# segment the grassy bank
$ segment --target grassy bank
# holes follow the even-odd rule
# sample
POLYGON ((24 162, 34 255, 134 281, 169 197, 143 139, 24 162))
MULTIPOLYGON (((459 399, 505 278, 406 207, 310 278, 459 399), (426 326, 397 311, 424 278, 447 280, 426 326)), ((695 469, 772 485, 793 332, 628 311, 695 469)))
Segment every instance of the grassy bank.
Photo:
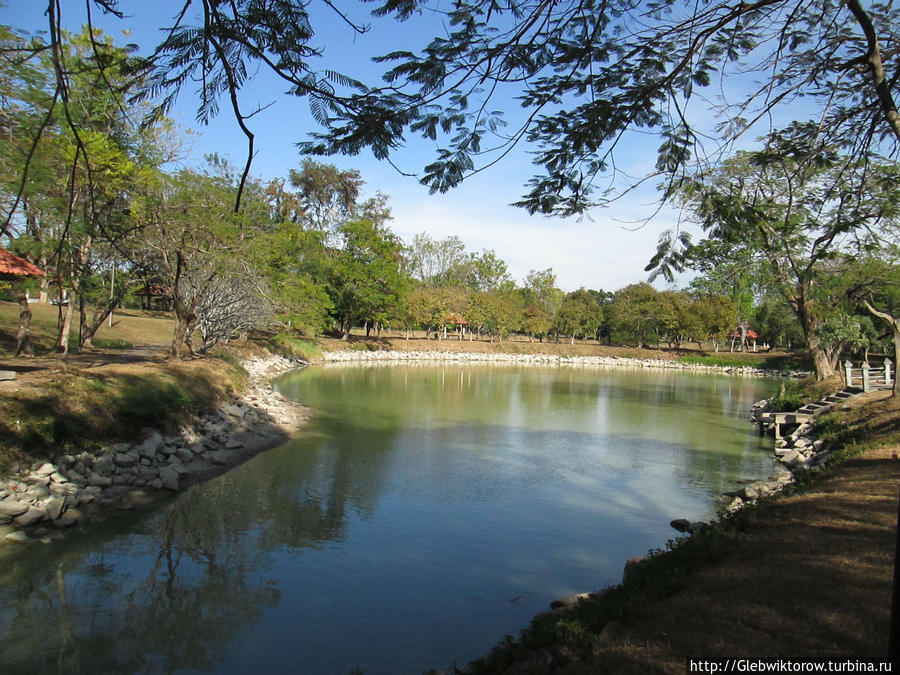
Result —
MULTIPOLYGON (((26 367, 34 369, 20 373, 15 381, 0 382, 0 475, 14 464, 52 459, 61 454, 95 446, 111 440, 129 440, 147 426, 165 430, 173 428, 192 414, 210 408, 213 402, 244 388, 244 375, 235 365, 215 357, 194 361, 169 361, 159 355, 141 355, 140 360, 115 362, 72 358, 63 369, 55 359, 32 359, 26 367)), ((10 363, 0 361, 0 370, 9 367, 10 363)))
POLYGON ((130 310, 115 313, 112 328, 107 323, 98 332, 97 349, 81 354, 71 353, 62 361, 54 352, 58 308, 44 304, 33 304, 32 335, 36 356, 32 358, 12 358, 19 307, 12 303, 0 302, 0 370, 16 371, 16 380, 0 381, 0 475, 16 464, 50 460, 61 454, 119 439, 130 440, 146 426, 170 430, 193 413, 209 408, 214 401, 244 388, 246 378, 234 359, 224 355, 184 361, 166 359, 166 347, 172 335, 172 318, 154 313, 130 310))
MULTIPOLYGON (((167 313, 136 310, 116 310, 113 314, 112 327, 107 320, 98 330, 96 336, 97 346, 117 348, 142 345, 149 346, 161 346, 171 343, 174 322, 167 313)), ((34 303, 29 306, 32 312, 31 339, 37 356, 50 355, 55 352, 59 314, 58 307, 45 303, 34 303)), ((0 357, 13 355, 16 343, 15 339, 19 318, 19 305, 10 302, 0 301, 0 357)), ((78 329, 76 315, 70 338, 70 348, 76 348, 78 329)))
POLYGON ((885 658, 887 650, 900 462, 896 459, 900 440, 900 403, 880 392, 855 401, 853 410, 836 413, 823 421, 825 436, 841 448, 841 460, 826 471, 773 498, 687 538, 679 538, 630 568, 625 582, 555 620, 534 622, 517 640, 510 639, 474 665, 474 673, 595 673, 684 672, 687 658, 718 657, 868 657, 885 658))

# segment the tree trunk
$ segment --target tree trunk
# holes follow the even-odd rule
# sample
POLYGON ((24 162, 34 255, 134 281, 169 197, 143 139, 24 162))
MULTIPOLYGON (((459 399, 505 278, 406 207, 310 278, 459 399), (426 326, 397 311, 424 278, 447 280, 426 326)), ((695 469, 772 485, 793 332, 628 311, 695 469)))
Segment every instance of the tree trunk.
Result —
POLYGON ((128 289, 128 284, 122 283, 105 305, 96 309, 93 314, 90 321, 85 325, 82 337, 82 348, 92 348, 92 341, 97 331, 107 317, 111 315, 113 310, 121 301, 127 293, 128 289))
POLYGON ((196 318, 193 314, 178 310, 179 303, 176 303, 175 320, 175 325, 173 333, 173 339, 170 351, 171 355, 176 358, 181 358, 188 355, 195 356, 190 337, 193 329, 196 318), (185 350, 189 353, 184 355, 185 350))
POLYGON ((23 290, 23 295, 20 301, 20 308, 19 323, 17 333, 17 343, 15 356, 25 355, 26 356, 33 356, 33 351, 30 339, 30 328, 32 317, 32 313, 29 306, 27 295, 23 290))
POLYGON ((867 301, 863 301, 863 304, 870 313, 886 322, 890 327, 893 335, 894 351, 894 365, 895 371, 893 381, 892 397, 897 395, 897 380, 896 373, 900 359, 900 321, 888 313, 877 310, 867 301))
POLYGON ((61 321, 57 345, 57 351, 64 355, 68 355, 68 346, 74 308, 70 297, 69 302, 65 305, 60 305, 61 321))
POLYGON ((797 313, 806 343, 807 349, 812 359, 817 380, 820 381, 836 375, 830 363, 827 354, 823 348, 816 332, 817 323, 807 302, 801 300, 796 303, 797 313))

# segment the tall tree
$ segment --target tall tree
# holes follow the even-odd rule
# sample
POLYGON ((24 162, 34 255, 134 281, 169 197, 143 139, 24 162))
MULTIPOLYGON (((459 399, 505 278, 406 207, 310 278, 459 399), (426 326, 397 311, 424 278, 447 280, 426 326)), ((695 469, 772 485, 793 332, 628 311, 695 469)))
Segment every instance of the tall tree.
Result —
POLYGON ((289 173, 289 184, 296 189, 300 208, 300 221, 306 228, 334 235, 341 224, 358 215, 358 201, 361 188, 364 182, 357 170, 341 170, 333 165, 317 162, 309 158, 304 158, 300 170, 291 169, 289 173))
POLYGON ((326 287, 343 327, 343 339, 348 341, 351 330, 359 319, 377 318, 391 307, 399 304, 403 292, 404 280, 401 269, 402 243, 395 235, 370 221, 361 220, 343 223, 338 230, 344 239, 344 244, 341 249, 333 251, 329 278, 326 287))
POLYGON ((0 61, 0 66, 8 67, 21 87, 9 95, 8 134, 13 141, 0 151, 5 166, 15 168, 14 175, 6 174, 0 186, 9 207, 4 231, 19 238, 19 246, 26 248, 51 271, 61 297, 70 296, 60 320, 59 351, 67 351, 76 305, 79 311, 79 345, 89 345, 93 333, 121 296, 121 292, 104 298, 91 320, 87 319, 86 304, 96 271, 130 265, 128 249, 135 233, 135 223, 129 216, 132 201, 140 186, 169 156, 168 122, 141 128, 133 122, 140 112, 128 99, 139 92, 143 82, 128 76, 132 51, 114 46, 110 37, 85 31, 77 35, 61 34, 66 40, 21 63, 0 61), (59 62, 67 65, 63 81, 55 70, 59 62), (63 96, 73 105, 54 105, 54 101, 63 96))
MULTIPOLYGON (((808 145, 809 124, 795 124, 783 132, 773 132, 764 150, 741 153, 711 174, 684 181, 680 187, 685 201, 711 239, 718 241, 738 255, 752 255, 764 264, 778 292, 790 304, 798 319, 819 380, 835 375, 835 361, 823 345, 819 334, 827 309, 835 304, 834 295, 843 291, 826 283, 849 252, 880 246, 900 222, 900 171, 896 164, 852 162, 829 145, 808 145)), ((682 268, 693 252, 672 251, 664 241, 655 264, 682 268)))
POLYGON ((470 271, 471 258, 466 254, 465 245, 458 236, 451 236, 441 240, 436 240, 424 232, 415 236, 411 245, 407 250, 409 272, 413 278, 433 288, 445 287, 452 285, 464 285, 470 271))
POLYGON ((570 337, 571 344, 574 344, 577 335, 588 336, 593 336, 602 321, 602 310, 592 295, 586 289, 582 288, 566 295, 562 301, 557 312, 551 329, 558 334, 566 335, 570 337))
POLYGON ((152 256, 147 266, 172 296, 175 321, 170 352, 173 357, 182 357, 194 354, 191 335, 203 318, 203 309, 215 309, 206 298, 230 278, 250 275, 250 243, 253 237, 244 237, 245 229, 240 217, 230 209, 235 188, 232 177, 213 170, 200 172, 184 169, 173 176, 160 174, 157 183, 142 202, 135 216, 141 219, 144 232, 143 242, 152 256))
POLYGON ((610 311, 613 330, 626 339, 635 339, 639 347, 648 347, 652 341, 657 342, 660 322, 661 307, 659 297, 659 292, 647 283, 640 283, 627 286, 615 293, 610 311))

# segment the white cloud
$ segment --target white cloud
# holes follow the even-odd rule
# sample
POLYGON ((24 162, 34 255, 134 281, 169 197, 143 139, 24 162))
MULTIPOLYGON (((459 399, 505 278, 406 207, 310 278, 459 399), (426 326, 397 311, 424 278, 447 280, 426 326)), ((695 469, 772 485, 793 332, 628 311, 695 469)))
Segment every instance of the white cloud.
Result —
POLYGON ((606 210, 596 210, 590 219, 551 219, 529 215, 525 212, 499 203, 486 194, 477 201, 469 198, 465 189, 459 193, 392 200, 394 218, 391 229, 409 243, 416 234, 424 231, 437 240, 457 235, 470 250, 492 249, 506 261, 514 278, 521 283, 530 270, 553 268, 560 288, 570 292, 582 286, 597 289, 614 290, 647 278, 643 269, 655 250, 659 234, 670 222, 659 218, 635 231, 628 231, 606 210))

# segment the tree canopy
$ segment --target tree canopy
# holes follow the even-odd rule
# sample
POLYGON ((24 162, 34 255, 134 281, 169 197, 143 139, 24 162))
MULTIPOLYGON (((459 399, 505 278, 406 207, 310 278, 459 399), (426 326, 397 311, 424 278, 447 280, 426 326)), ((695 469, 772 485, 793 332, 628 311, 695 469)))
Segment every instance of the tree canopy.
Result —
POLYGON ((763 150, 739 153, 712 173, 698 175, 679 183, 681 197, 709 237, 697 247, 685 235, 662 237, 659 251, 649 267, 670 277, 673 269, 707 265, 723 255, 733 261, 754 261, 756 270, 767 275, 771 285, 796 315, 820 380, 834 374, 840 349, 829 349, 823 336, 835 322, 834 314, 842 299, 852 293, 857 283, 856 274, 846 274, 858 265, 858 261, 895 244, 900 224, 900 174, 896 162, 873 163, 842 155, 836 147, 818 143, 808 144, 808 124, 797 124, 771 135, 763 150))
MULTIPOLYGON (((247 161, 238 184, 240 196, 255 152, 252 114, 239 95, 257 69, 268 69, 285 85, 287 95, 307 98, 314 118, 326 128, 302 144, 304 151, 320 154, 371 152, 386 160, 413 135, 437 143, 437 154, 418 177, 433 190, 446 191, 472 173, 500 160, 522 141, 536 148, 533 159, 538 170, 518 204, 531 212, 562 215, 579 213, 628 189, 634 182, 618 169, 616 157, 632 131, 649 132, 659 138, 654 173, 665 178, 663 193, 695 160, 713 157, 748 130, 767 125, 783 111, 800 109, 817 124, 811 132, 864 157, 874 148, 895 157, 900 147, 900 117, 897 110, 900 10, 888 1, 864 5, 858 0, 780 0, 687 2, 615 0, 458 0, 447 9, 437 0, 384 0, 373 10, 374 20, 405 21, 424 14, 440 19, 426 45, 406 45, 399 33, 396 49, 376 59, 385 67, 383 82, 364 82, 329 68, 324 49, 317 45, 309 3, 296 0, 234 0, 228 3, 184 0, 171 3, 173 19, 147 57, 131 62, 133 72, 148 80, 147 96, 155 99, 154 115, 165 113, 185 86, 197 86, 199 121, 206 122, 224 106, 231 110, 247 139, 247 161), (718 127, 708 128, 710 109, 719 113, 718 127)), ((60 47, 63 37, 59 2, 47 0, 48 42, 36 38, 12 40, 3 49, 8 55, 49 50, 56 68, 57 86, 52 100, 67 109, 70 71, 60 47)), ((361 35, 367 26, 349 15, 352 10, 321 0, 321 11, 361 35)), ((125 19, 125 3, 118 0, 86 0, 88 24, 94 11, 125 19)))

